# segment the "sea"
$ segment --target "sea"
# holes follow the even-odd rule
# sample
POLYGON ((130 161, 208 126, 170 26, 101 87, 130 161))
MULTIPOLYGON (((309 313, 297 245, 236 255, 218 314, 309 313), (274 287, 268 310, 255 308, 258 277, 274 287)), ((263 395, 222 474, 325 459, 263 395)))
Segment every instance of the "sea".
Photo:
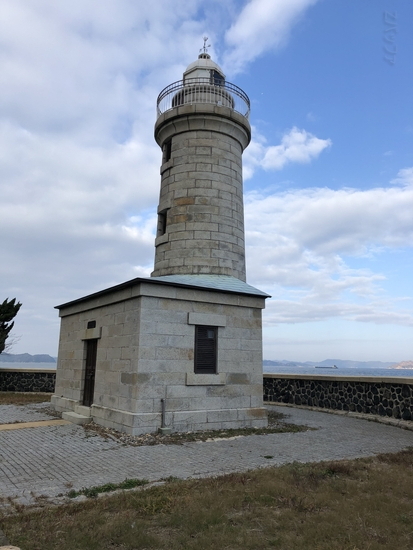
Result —
POLYGON ((372 377, 404 377, 413 378, 413 369, 378 368, 353 368, 349 367, 327 368, 319 368, 312 366, 264 366, 264 373, 289 374, 303 375, 301 374, 312 375, 334 376, 357 377, 361 377, 365 376, 372 377))
MULTIPOLYGON (((264 366, 264 373, 287 374, 294 374, 298 375, 302 374, 311 375, 336 376, 355 377, 367 376, 372 377, 404 377, 413 378, 413 369, 371 368, 342 367, 334 368, 323 368, 311 366, 297 366, 264 366)), ((5 369, 40 370, 48 370, 52 371, 56 370, 56 363, 46 362, 0 362, 0 370, 5 369)))

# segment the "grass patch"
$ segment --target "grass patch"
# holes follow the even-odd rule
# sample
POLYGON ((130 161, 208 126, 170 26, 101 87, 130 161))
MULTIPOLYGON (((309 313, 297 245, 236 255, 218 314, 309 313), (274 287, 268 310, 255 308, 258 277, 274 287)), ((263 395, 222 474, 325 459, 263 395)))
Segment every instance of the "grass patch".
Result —
POLYGON ((66 495, 70 498, 75 498, 81 495, 84 495, 89 498, 96 498, 99 494, 104 493, 112 492, 119 489, 130 489, 145 485, 149 483, 147 480, 137 479, 126 479, 122 482, 117 484, 112 483, 108 483, 100 486, 93 486, 89 488, 84 488, 78 491, 72 490, 66 495))
POLYGON ((413 449, 376 458, 309 464, 295 463, 288 465, 200 480, 181 481, 174 479, 162 486, 151 487, 144 491, 119 493, 106 498, 37 511, 22 510, 16 515, 2 518, 0 526, 13 544, 27 550, 82 550, 193 549, 214 550, 218 548, 254 550, 272 548, 283 550, 405 550, 413 549, 413 449))
POLYGON ((0 405, 24 405, 33 403, 37 403, 50 402, 52 393, 16 392, 0 392, 0 405))

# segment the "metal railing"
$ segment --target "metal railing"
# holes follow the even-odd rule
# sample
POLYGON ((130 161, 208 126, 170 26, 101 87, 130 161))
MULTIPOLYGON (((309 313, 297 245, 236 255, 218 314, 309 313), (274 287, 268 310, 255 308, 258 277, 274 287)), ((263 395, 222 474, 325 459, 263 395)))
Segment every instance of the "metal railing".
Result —
POLYGON ((157 117, 169 110, 182 105, 195 104, 209 104, 228 107, 248 118, 250 111, 250 100, 243 90, 231 83, 220 80, 200 77, 182 80, 172 83, 161 91, 157 100, 157 117))

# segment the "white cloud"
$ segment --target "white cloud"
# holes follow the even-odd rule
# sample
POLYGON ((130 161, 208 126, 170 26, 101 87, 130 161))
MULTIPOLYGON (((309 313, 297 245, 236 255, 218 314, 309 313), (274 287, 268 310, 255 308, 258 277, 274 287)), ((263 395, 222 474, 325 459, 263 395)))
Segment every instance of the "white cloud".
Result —
MULTIPOLYGON (((265 195, 252 192, 247 195, 245 206, 248 250, 247 254, 249 281, 266 290, 275 298, 267 304, 266 318, 268 323, 290 323, 314 321, 336 317, 366 322, 413 325, 413 314, 410 301, 401 299, 398 306, 393 297, 388 297, 385 290, 386 274, 380 271, 374 271, 369 260, 373 257, 380 257, 392 250, 413 247, 413 187, 373 188, 366 191, 351 189, 334 190, 319 188, 289 191, 284 193, 265 195), (363 267, 352 267, 353 259, 363 267)), ((402 174, 408 174, 410 169, 406 169, 402 174)))
MULTIPOLYGON (((0 231, 0 286, 5 296, 16 297, 24 303, 16 322, 16 335, 23 335, 16 352, 53 352, 57 347, 59 321, 53 306, 128 279, 149 274, 153 265, 155 212, 159 190, 160 151, 152 139, 156 97, 161 88, 180 78, 187 63, 193 60, 206 33, 214 47, 220 51, 219 35, 229 28, 226 39, 229 50, 223 57, 227 72, 233 75, 266 50, 280 47, 287 40, 293 26, 316 0, 251 0, 241 10, 239 2, 174 0, 172 10, 170 0, 144 3, 133 0, 73 0, 66 2, 2 0, 0 26, 0 231)), ((313 189, 266 196, 253 193, 246 198, 249 281, 266 288, 276 297, 267 307, 270 323, 342 317, 374 322, 409 323, 410 311, 397 310, 385 299, 383 274, 379 270, 352 268, 347 257, 359 257, 395 247, 411 246, 412 168, 406 168, 398 173, 394 188, 368 191, 313 189)), ((313 162, 332 142, 294 127, 283 136, 279 145, 270 145, 257 132, 245 155, 245 175, 251 177, 257 169, 280 170, 290 163, 313 162)))
POLYGON ((331 140, 320 139, 309 133, 304 130, 300 130, 294 126, 289 133, 283 136, 281 145, 275 146, 270 146, 266 151, 262 163, 263 169, 282 169, 284 165, 291 162, 308 163, 313 159, 318 157, 323 150, 331 145, 331 140))
POLYGON ((139 4, 132 0, 109 1, 81 0, 66 2, 3 0, 0 24, 0 186, 0 255, 0 287, 7 296, 16 296, 24 304, 16 321, 15 333, 24 335, 19 344, 23 351, 41 352, 50 350, 50 340, 57 347, 58 318, 52 306, 137 276, 148 275, 153 265, 153 239, 159 183, 160 152, 153 139, 156 97, 161 88, 180 77, 188 59, 194 57, 194 44, 200 42, 206 21, 192 19, 202 2, 177 0, 172 11, 167 0, 160 0, 154 4, 139 4), (175 53, 172 62, 169 54, 172 49, 175 53))
POLYGON ((247 64, 266 51, 280 47, 285 43, 293 27, 308 8, 319 0, 250 0, 246 5, 226 34, 225 38, 228 45, 231 49, 224 58, 224 67, 228 74, 235 74, 244 69, 247 64))
POLYGON ((413 186, 413 167, 408 167, 410 168, 401 169, 398 173, 396 178, 392 180, 391 181, 392 184, 395 184, 407 186, 413 186))
POLYGON ((272 146, 267 146, 263 137, 254 128, 254 133, 255 137, 252 141, 244 154, 244 180, 251 178, 257 166, 266 170, 282 170, 287 164, 294 163, 308 163, 315 159, 320 155, 322 151, 330 147, 332 143, 330 139, 320 139, 303 129, 301 130, 295 126, 283 135, 280 145, 272 146))

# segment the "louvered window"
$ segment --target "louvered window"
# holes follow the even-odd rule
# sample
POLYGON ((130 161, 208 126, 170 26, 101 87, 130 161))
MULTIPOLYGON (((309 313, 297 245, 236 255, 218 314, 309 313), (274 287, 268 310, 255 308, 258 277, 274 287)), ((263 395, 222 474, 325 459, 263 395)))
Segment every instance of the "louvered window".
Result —
POLYGON ((194 372, 201 374, 215 374, 217 371, 217 336, 218 328, 209 326, 195 326, 195 357, 194 372))

